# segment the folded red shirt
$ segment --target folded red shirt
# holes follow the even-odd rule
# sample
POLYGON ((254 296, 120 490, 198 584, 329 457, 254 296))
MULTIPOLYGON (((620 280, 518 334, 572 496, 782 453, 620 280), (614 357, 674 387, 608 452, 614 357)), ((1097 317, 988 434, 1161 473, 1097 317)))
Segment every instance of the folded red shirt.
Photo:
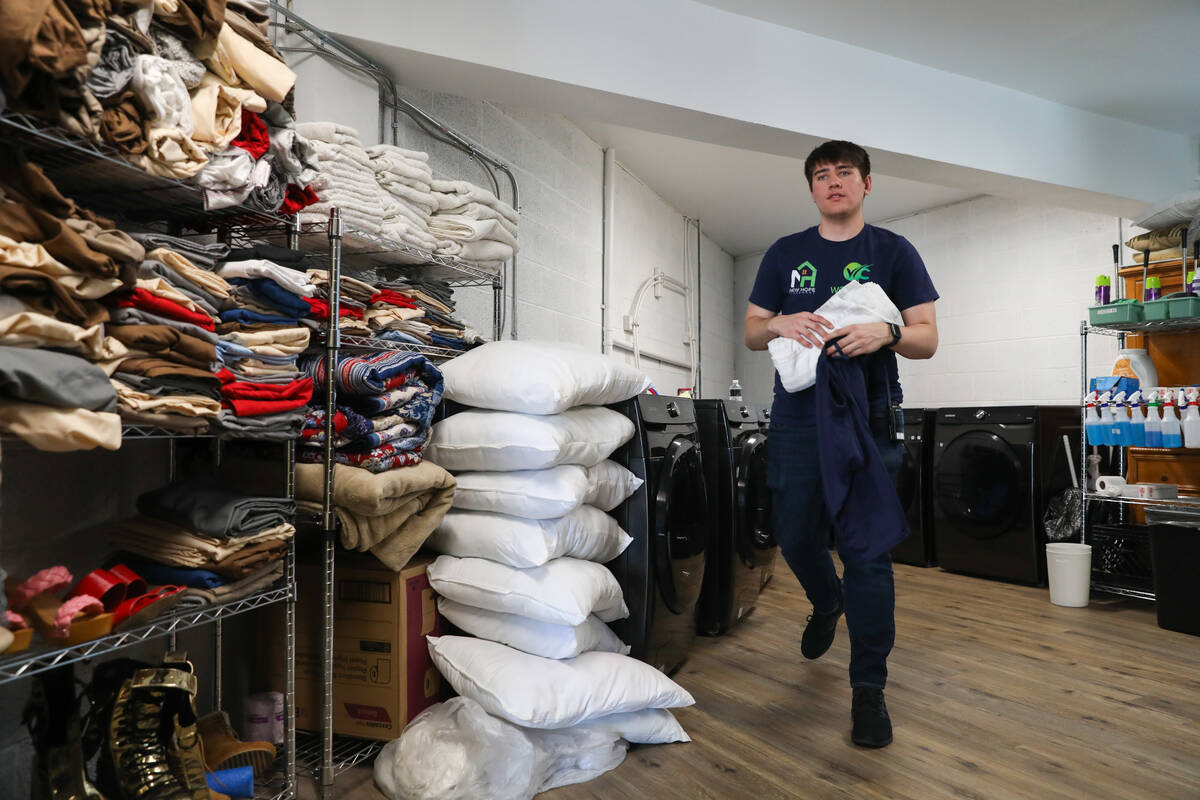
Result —
POLYGON ((255 160, 259 159, 268 151, 270 143, 268 129, 266 125, 259 116, 255 113, 243 108, 242 113, 242 124, 241 133, 230 143, 249 152, 255 160))
POLYGON ((158 296, 145 289, 137 288, 113 296, 117 308, 135 308, 172 319, 190 323, 209 331, 215 331, 216 322, 206 314, 195 312, 170 300, 158 296))
MULTIPOLYGON (((310 316, 319 319, 328 319, 330 315, 330 309, 328 301, 322 298, 301 298, 311 307, 311 312, 310 316)), ((356 319, 362 319, 364 315, 363 310, 350 307, 341 307, 339 310, 339 318, 344 317, 350 317, 356 319)))
POLYGON ((285 384, 252 383, 240 381, 227 369, 223 369, 216 374, 223 384, 221 390, 224 406, 233 409, 238 416, 254 416, 288 411, 307 404, 311 399, 313 392, 313 381, 311 377, 304 377, 285 384))
POLYGON ((319 197, 309 186, 301 187, 289 183, 286 188, 284 201, 280 209, 281 213, 288 215, 296 213, 308 206, 319 202, 319 197))
POLYGON ((375 294, 370 297, 369 304, 374 305, 378 303, 386 304, 404 308, 414 309, 418 308, 417 304, 409 297, 401 293, 392 290, 384 289, 379 289, 375 294))

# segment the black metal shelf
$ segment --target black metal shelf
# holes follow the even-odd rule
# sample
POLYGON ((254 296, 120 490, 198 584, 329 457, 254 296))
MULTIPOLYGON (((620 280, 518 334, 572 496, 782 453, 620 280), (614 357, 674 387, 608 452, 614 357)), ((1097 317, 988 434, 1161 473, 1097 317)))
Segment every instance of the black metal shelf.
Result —
POLYGON ((37 648, 5 658, 0 657, 0 685, 28 677, 61 666, 100 656, 162 636, 247 612, 261 607, 288 600, 292 593, 292 586, 285 585, 267 589, 236 601, 166 614, 141 627, 104 636, 75 646, 53 649, 37 648))
POLYGON ((150 174, 124 158, 119 151, 107 145, 78 137, 37 118, 13 112, 0 112, 0 141, 16 146, 41 167, 61 192, 85 207, 137 223, 163 222, 176 224, 198 232, 208 232, 220 227, 239 226, 284 226, 285 217, 238 206, 206 211, 202 189, 179 180, 150 174))

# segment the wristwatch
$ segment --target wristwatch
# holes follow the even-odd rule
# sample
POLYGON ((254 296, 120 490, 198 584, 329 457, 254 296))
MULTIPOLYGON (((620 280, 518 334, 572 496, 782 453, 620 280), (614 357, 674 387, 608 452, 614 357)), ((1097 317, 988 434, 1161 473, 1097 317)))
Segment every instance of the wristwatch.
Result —
POLYGON ((891 344, 890 342, 889 347, 893 347, 901 341, 901 330, 900 326, 894 323, 888 323, 890 332, 893 338, 891 344))

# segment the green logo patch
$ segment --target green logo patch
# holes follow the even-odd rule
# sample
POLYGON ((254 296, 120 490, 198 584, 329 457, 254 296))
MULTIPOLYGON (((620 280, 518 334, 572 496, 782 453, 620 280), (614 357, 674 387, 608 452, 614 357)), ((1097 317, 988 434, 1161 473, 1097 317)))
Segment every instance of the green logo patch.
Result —
POLYGON ((848 281, 856 281, 865 282, 869 281, 870 265, 866 265, 855 262, 851 262, 845 266, 843 273, 844 279, 848 281))
POLYGON ((790 289, 802 289, 815 290, 815 285, 817 277, 817 268, 807 261, 794 268, 791 277, 790 289))

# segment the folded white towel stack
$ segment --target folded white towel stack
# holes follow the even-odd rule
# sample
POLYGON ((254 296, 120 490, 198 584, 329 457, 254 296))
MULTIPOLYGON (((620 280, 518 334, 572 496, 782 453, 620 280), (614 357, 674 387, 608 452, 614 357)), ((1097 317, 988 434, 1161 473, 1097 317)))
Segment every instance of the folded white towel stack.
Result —
POLYGON ((311 185, 321 199, 301 212, 301 218, 306 221, 323 221, 332 207, 340 208, 344 222, 355 230, 376 235, 383 233, 381 221, 385 216, 387 197, 376 181, 369 157, 360 142, 357 131, 347 126, 332 122, 305 122, 296 124, 295 132, 308 139, 317 157, 318 173, 311 185))
POLYGON ((430 186, 439 205, 430 219, 429 228, 431 233, 443 242, 437 252, 475 262, 483 266, 497 268, 519 251, 517 236, 518 213, 508 204, 497 198, 493 193, 465 181, 433 180, 430 186))

